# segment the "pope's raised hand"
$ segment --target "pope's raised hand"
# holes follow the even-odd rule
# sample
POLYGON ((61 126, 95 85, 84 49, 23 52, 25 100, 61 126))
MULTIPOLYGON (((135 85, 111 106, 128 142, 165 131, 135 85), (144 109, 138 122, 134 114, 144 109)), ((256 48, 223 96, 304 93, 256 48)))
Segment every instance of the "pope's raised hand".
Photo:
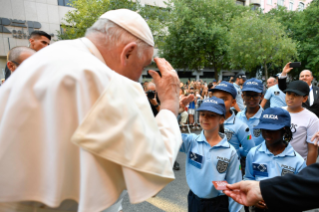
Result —
POLYGON ((178 76, 176 72, 170 64, 171 63, 167 62, 164 58, 155 58, 154 60, 156 63, 158 67, 161 74, 161 77, 156 71, 150 70, 149 69, 149 73, 152 77, 157 88, 157 93, 161 103, 161 110, 166 109, 172 111, 177 117, 179 106, 179 89, 180 89, 179 85, 180 81, 178 76))
POLYGON ((255 181, 243 181, 233 184, 228 184, 227 186, 227 190, 223 190, 225 194, 233 199, 240 204, 248 206, 252 206, 257 204, 258 202, 263 200, 262 197, 259 185, 259 182, 255 181))

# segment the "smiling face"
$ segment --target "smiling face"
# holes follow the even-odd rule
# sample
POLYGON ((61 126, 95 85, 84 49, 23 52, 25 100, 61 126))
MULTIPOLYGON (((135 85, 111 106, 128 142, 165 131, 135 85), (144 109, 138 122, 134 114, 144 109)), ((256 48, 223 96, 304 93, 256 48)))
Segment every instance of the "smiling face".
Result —
POLYGON ((312 73, 308 70, 305 70, 301 72, 299 78, 299 80, 301 80, 305 82, 310 86, 313 79, 312 73))
POLYGON ((208 131, 214 131, 219 130, 219 126, 224 123, 224 119, 222 116, 212 112, 206 111, 200 111, 199 114, 199 121, 201 126, 203 130, 208 131))
POLYGON ((259 104, 261 100, 262 96, 262 94, 250 91, 244 91, 242 95, 242 97, 245 102, 247 107, 250 108, 254 108, 259 107, 259 104))
POLYGON ((284 130, 283 129, 277 130, 266 130, 262 129, 261 131, 262 133, 262 137, 265 139, 266 143, 273 145, 274 144, 278 142, 282 142, 284 134, 284 130))

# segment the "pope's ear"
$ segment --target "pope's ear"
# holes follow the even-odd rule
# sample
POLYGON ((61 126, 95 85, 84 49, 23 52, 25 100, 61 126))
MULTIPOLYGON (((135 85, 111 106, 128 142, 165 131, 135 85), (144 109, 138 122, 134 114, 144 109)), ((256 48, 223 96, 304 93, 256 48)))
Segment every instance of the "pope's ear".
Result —
POLYGON ((130 58, 135 54, 137 53, 137 46, 136 42, 131 42, 124 46, 123 50, 122 48, 121 57, 121 63, 124 65, 126 65, 128 60, 133 58, 130 58))

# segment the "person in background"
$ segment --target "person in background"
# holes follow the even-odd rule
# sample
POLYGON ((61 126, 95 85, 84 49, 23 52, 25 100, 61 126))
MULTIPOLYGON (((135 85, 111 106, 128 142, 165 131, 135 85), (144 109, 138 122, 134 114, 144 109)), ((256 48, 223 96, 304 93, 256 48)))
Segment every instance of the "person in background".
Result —
MULTIPOLYGON (((195 121, 194 119, 196 106, 197 100, 196 96, 194 99, 194 101, 190 102, 188 106, 189 122, 190 128, 193 129, 194 129, 195 125, 194 127, 194 121, 195 121)), ((195 97, 195 92, 193 87, 191 87, 189 91, 190 96, 191 95, 194 95, 195 97)))
MULTIPOLYGON (((312 85, 312 82, 314 78, 312 72, 309 70, 303 70, 299 75, 299 80, 303 81, 307 83, 309 87, 309 92, 307 101, 303 102, 303 107, 314 113, 319 119, 319 87, 312 85)), ((290 68, 290 63, 287 63, 285 67, 284 66, 283 71, 279 77, 279 88, 283 91, 286 89, 287 85, 286 81, 287 75, 293 68, 290 68)))
MULTIPOLYGON (((252 180, 259 181, 279 176, 283 176, 287 174, 298 174, 302 169, 306 167, 306 164, 304 160, 293 148, 289 143, 293 136, 290 128, 291 120, 289 113, 285 110, 281 108, 269 108, 262 112, 259 124, 254 129, 260 129, 265 140, 259 145, 251 149, 246 158, 246 172, 243 180, 252 180)), ((255 205, 250 208, 250 212, 267 212, 269 211, 264 201, 260 201, 255 205)))
POLYGON ((18 67, 22 62, 31 56, 35 53, 35 50, 32 49, 28 47, 20 46, 19 47, 15 47, 10 50, 7 55, 7 66, 11 73, 13 73, 18 67))
MULTIPOLYGON (((187 132, 186 124, 187 124, 188 117, 187 108, 185 106, 181 105, 180 104, 179 111, 179 121, 182 133, 183 132, 187 132)), ((185 97, 185 95, 184 88, 180 88, 180 94, 179 98, 180 100, 185 97)))
POLYGON ((291 129, 293 134, 293 138, 290 143, 293 147, 304 159, 308 165, 315 163, 318 155, 317 148, 311 140, 311 139, 316 133, 319 129, 319 120, 316 115, 302 106, 303 103, 307 101, 309 92, 309 87, 306 82, 302 81, 294 81, 289 84, 284 92, 286 93, 286 100, 287 106, 282 108, 288 111, 291 117, 291 129))
POLYGON ((245 107, 242 96, 242 91, 241 87, 243 84, 246 77, 245 73, 240 72, 240 73, 237 74, 235 78, 236 78, 234 83, 233 84, 236 90, 237 90, 236 103, 234 107, 232 108, 234 109, 238 112, 242 111, 246 108, 245 107))
POLYGON ((277 82, 277 81, 274 77, 270 77, 267 81, 267 86, 268 88, 264 97, 260 105, 264 108, 268 100, 269 102, 270 100, 270 107, 281 107, 286 106, 285 95, 279 88, 277 82))
POLYGON ((160 110, 160 102, 157 96, 156 87, 156 85, 152 82, 148 82, 145 89, 146 90, 146 94, 152 110, 154 117, 156 117, 156 116, 160 110))
POLYGON ((245 101, 246 102, 246 106, 245 110, 242 111, 237 114, 236 117, 241 120, 248 125, 254 141, 256 146, 257 145, 258 145, 264 141, 264 140, 259 129, 254 129, 255 126, 258 125, 260 117, 263 111, 263 109, 259 104, 259 103, 263 97, 263 86, 262 81, 254 78, 251 78, 244 83, 243 86, 242 93, 243 91, 242 97, 245 101))
MULTIPOLYGON (((49 45, 51 40, 51 36, 50 35, 43 31, 34 31, 30 34, 29 43, 29 47, 35 51, 38 51, 45 47, 49 45)), ((10 77, 11 73, 11 72, 8 66, 6 66, 5 71, 5 80, 6 80, 10 77)))
POLYGON ((222 133, 220 133, 220 126, 223 125, 226 113, 225 105, 222 99, 211 97, 213 98, 206 99, 197 110, 200 112, 200 123, 203 130, 200 135, 194 134, 182 134, 182 138, 183 142, 180 151, 186 153, 187 157, 186 162, 186 177, 187 183, 190 189, 188 196, 188 212, 238 212, 243 207, 229 198, 226 197, 222 191, 216 190, 212 182, 213 181, 222 181, 226 180, 229 183, 233 183, 241 181, 241 176, 239 168, 239 160, 235 148, 228 143, 226 136, 222 133))

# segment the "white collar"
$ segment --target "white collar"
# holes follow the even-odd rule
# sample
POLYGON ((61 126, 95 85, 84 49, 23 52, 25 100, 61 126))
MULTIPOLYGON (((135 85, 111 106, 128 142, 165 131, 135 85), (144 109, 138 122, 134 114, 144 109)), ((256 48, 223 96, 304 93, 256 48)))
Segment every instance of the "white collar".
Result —
POLYGON ((97 48, 88 38, 84 37, 82 38, 80 38, 80 39, 92 54, 98 58, 99 60, 105 64, 106 64, 104 59, 101 54, 97 48))
POLYGON ((311 89, 312 88, 312 84, 308 87, 311 89))

